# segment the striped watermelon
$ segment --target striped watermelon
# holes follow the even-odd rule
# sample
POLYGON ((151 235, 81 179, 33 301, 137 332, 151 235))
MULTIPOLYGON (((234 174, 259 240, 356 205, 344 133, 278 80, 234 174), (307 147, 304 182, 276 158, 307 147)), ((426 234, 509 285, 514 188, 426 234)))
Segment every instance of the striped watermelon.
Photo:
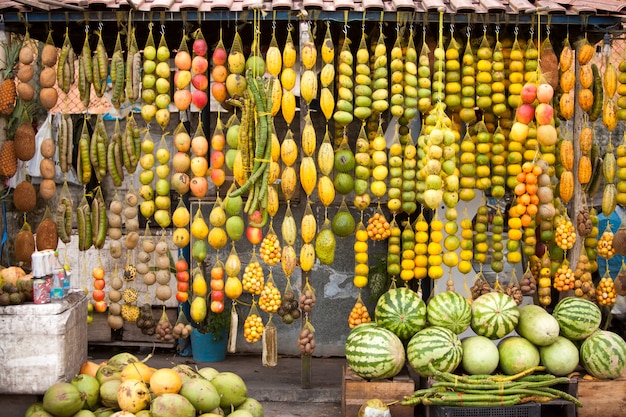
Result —
POLYGON ((425 327, 426 323, 426 305, 417 293, 406 287, 400 287, 391 289, 384 293, 379 299, 375 308, 375 320, 378 325, 391 331, 404 341, 408 341, 414 334, 425 327))
POLYGON ((470 304, 466 298, 455 292, 447 291, 436 295, 428 302, 427 309, 427 318, 430 325, 438 326, 450 329, 456 334, 461 334, 470 326, 472 314, 470 304))
POLYGON ((458 366, 462 359, 462 344, 456 334, 449 329, 437 326, 431 326, 420 331, 412 337, 407 346, 406 353, 408 362, 414 369, 418 373, 423 376, 430 376, 431 374, 428 369, 428 365, 431 361, 436 370, 448 372, 454 371, 458 366))
POLYGON ((379 379, 390 378, 398 374, 405 364, 405 353, 404 346, 399 338, 392 332, 373 323, 368 323, 357 326, 351 331, 346 340, 345 347, 345 354, 347 363, 355 373, 365 379, 379 379))
POLYGON ((559 301, 555 307, 552 314, 559 324, 561 335, 571 340, 582 340, 588 337, 598 329, 601 323, 602 317, 600 308, 592 302, 579 297, 568 297, 559 301))
POLYGON ((618 334, 608 331, 602 330, 598 330, 584 340, 580 349, 580 356, 584 367, 592 376, 602 379, 615 379, 620 377, 626 365, 626 343, 618 334))
POLYGON ((502 338, 513 331, 519 320, 519 310, 515 301, 511 296, 497 292, 491 292, 482 295, 473 301, 471 308, 472 314, 471 328, 479 335, 487 337, 493 340, 502 338))

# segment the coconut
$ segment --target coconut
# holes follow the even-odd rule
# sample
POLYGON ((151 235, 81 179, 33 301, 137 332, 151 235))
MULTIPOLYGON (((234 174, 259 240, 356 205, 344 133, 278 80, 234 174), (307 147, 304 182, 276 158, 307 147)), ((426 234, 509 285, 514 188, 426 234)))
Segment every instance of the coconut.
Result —
POLYGON ((135 413, 144 409, 148 408, 151 399, 149 390, 146 384, 140 380, 130 379, 122 382, 119 387, 117 393, 117 400, 119 405, 122 410, 132 413, 135 413))
POLYGON ((202 378, 190 378, 184 382, 179 392, 179 394, 187 398, 196 409, 197 410, 203 412, 208 412, 218 407, 220 403, 220 397, 217 390, 209 380, 202 378))
POLYGON ((194 417, 196 414, 196 410, 189 400, 180 394, 166 393, 156 397, 152 402, 150 410, 153 417, 194 417))
POLYGON ((99 388, 100 386, 96 378, 93 376, 85 374, 78 374, 69 382, 75 386, 84 398, 86 403, 86 407, 90 410, 95 410, 98 405, 100 397, 99 388))
POLYGON ((57 417, 70 417, 83 408, 84 401, 78 389, 70 383, 66 382, 59 382, 54 384, 46 390, 43 399, 43 406, 45 411, 57 417))
POLYGON ((245 410, 251 413, 255 417, 264 417, 264 411, 262 406, 260 402, 253 398, 248 398, 239 406, 238 406, 236 410, 245 410))
POLYGON ((48 158, 45 158, 40 161, 40 166, 39 166, 42 178, 51 180, 54 179, 56 170, 54 161, 53 160, 48 158))
POLYGON ((50 110, 56 105, 58 98, 58 93, 56 89, 52 87, 42 87, 40 91, 40 101, 42 105, 46 110, 50 110))
POLYGON ((224 408, 237 407, 245 401, 247 397, 247 386, 240 376, 232 372, 219 372, 210 382, 216 387, 221 398, 220 407, 224 408))
POLYGON ((47 219, 42 220, 38 226, 36 232, 36 246, 39 251, 50 249, 52 250, 56 250, 58 243, 58 235, 56 222, 50 218, 45 218, 47 219))
POLYGON ((218 370, 212 367, 204 367, 202 368, 201 368, 197 371, 201 376, 210 381, 211 380, 220 372, 218 370))
POLYGON ((613 238, 612 245, 615 250, 616 254, 624 256, 626 253, 626 226, 621 225, 615 233, 613 238))
POLYGON ((36 206, 36 202, 37 198, 35 189, 31 183, 25 180, 16 186, 13 197, 13 202, 17 210, 23 212, 28 212, 32 210, 36 206))
POLYGON ((37 412, 38 411, 45 411, 43 407, 43 403, 41 401, 37 401, 29 406, 25 412, 24 417, 31 417, 33 413, 37 412))
POLYGON ((45 44, 42 50, 41 57, 42 65, 49 67, 53 67, 57 62, 57 58, 58 54, 57 49, 54 45, 49 44, 45 44))
POLYGON ((97 417, 108 417, 112 416, 115 412, 115 411, 107 407, 101 407, 94 411, 94 415, 97 417))
POLYGON ((34 97, 35 93, 34 88, 29 83, 25 82, 22 82, 17 85, 16 90, 17 94, 22 100, 26 102, 30 102, 34 97))
POLYGON ((52 179, 43 179, 40 184, 39 189, 39 194, 43 200, 48 201, 54 197, 56 193, 56 182, 52 179))
POLYGON ((56 150, 56 146, 55 141, 51 138, 47 138, 42 141, 40 145, 40 151, 41 155, 45 158, 53 158, 55 154, 56 150))
POLYGON ((56 71, 52 68, 48 67, 43 69, 40 74, 40 84, 41 88, 49 88, 54 87, 54 86, 56 82, 56 71))
POLYGON ((117 399, 117 391, 121 384, 121 379, 113 379, 107 381, 100 385, 100 392, 101 404, 108 407, 119 409, 119 405, 117 399))
POLYGON ((49 413, 44 410, 39 410, 37 411, 36 411, 31 414, 30 413, 30 417, 54 417, 53 415, 49 413))
POLYGON ((28 83, 33 77, 34 73, 34 69, 32 65, 20 65, 17 73, 17 77, 21 83, 28 83))
POLYGON ((19 54, 19 63, 25 65, 29 65, 33 63, 34 57, 34 53, 32 49, 28 45, 21 48, 19 54))
POLYGON ((122 352, 113 356, 107 361, 107 365, 114 368, 123 369, 127 364, 135 362, 139 362, 139 359, 134 355, 126 352, 122 352))
POLYGON ((93 417, 97 416, 90 410, 84 409, 82 410, 81 410, 72 417, 93 417))
POLYGON ((99 367, 96 373, 96 378, 101 386, 106 382, 110 380, 120 380, 121 376, 121 370, 108 365, 103 365, 99 367))

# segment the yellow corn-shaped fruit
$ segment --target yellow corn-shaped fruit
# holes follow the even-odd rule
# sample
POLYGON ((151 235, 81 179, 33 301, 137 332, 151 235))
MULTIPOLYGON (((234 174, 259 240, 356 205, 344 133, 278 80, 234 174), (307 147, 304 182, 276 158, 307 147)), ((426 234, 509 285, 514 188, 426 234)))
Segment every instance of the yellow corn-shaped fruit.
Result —
POLYGON ((271 100, 272 106, 270 112, 272 116, 276 116, 281 107, 282 95, 282 87, 280 81, 276 77, 271 83, 271 87, 272 89, 270 93, 271 95, 271 100))
POLYGON ((308 104, 317 97, 318 87, 318 83, 317 76, 313 70, 307 70, 302 73, 301 80, 300 88, 301 96, 306 102, 308 104))
POLYGON ((281 234, 284 241, 286 245, 294 245, 297 237, 297 228, 295 220, 289 209, 289 215, 285 215, 285 216, 281 225, 281 234))
POLYGON ((334 96, 328 87, 322 87, 320 94, 320 107, 327 121, 329 121, 333 115, 335 104, 334 96))
POLYGON ((294 94, 291 91, 287 90, 283 92, 282 97, 281 108, 283 117, 289 126, 293 120, 295 116, 296 102, 294 94))
POLYGON ((334 81, 335 77, 335 69, 333 64, 325 64, 320 73, 320 82, 323 87, 327 87, 331 85, 334 81))
POLYGON ((295 48, 294 44, 291 38, 291 34, 289 31, 287 41, 283 49, 282 60, 283 66, 289 68, 293 67, 295 64, 297 56, 297 52, 295 48))
POLYGON ((613 97, 616 91, 617 87, 617 71, 614 65, 610 62, 608 62, 606 69, 604 73, 603 81, 605 97, 609 98, 609 99, 613 97))
POLYGON ((568 40, 566 39, 564 46, 560 54, 559 60, 559 64, 561 71, 565 72, 572 68, 574 61, 574 54, 572 49, 568 40))
POLYGON ((300 266, 303 272, 307 272, 311 270, 315 262, 315 250, 314 246, 310 243, 305 243, 307 244, 302 245, 300 253, 300 266))
POLYGON ((272 184, 268 186, 268 197, 267 210, 270 217, 274 217, 278 211, 279 205, 279 199, 278 192, 275 186, 272 184))
POLYGON ((297 255, 293 246, 287 245, 282 248, 281 261, 281 265, 284 272, 288 278, 294 271, 297 264, 297 255))
POLYGON ((320 201, 326 208, 334 201, 335 197, 335 192, 334 185, 331 179, 326 175, 324 175, 319 178, 318 183, 318 190, 317 190, 320 201))
POLYGON ((603 174, 605 182, 609 183, 613 183, 615 179, 617 168, 616 160, 612 143, 609 143, 605 154, 603 160, 603 174))
POLYGON ((235 179, 237 183, 241 186, 247 181, 247 177, 243 163, 241 151, 237 149, 233 164, 233 174, 235 179))
POLYGON ((317 232, 317 223, 315 217, 312 212, 306 213, 305 214, 302 219, 301 224, 301 236, 304 242, 305 243, 309 243, 313 241, 317 232))
POLYGON ((566 170, 562 172, 559 183, 559 195, 562 201, 566 204, 570 201, 573 196, 574 186, 573 172, 566 170))
POLYGON ((560 153, 560 159, 561 163, 566 170, 570 171, 573 169, 574 157, 574 150, 572 141, 566 139, 561 142, 559 151, 560 153))
POLYGON ((321 47, 321 56, 323 61, 327 64, 332 64, 334 60, 335 52, 334 42, 333 42, 330 31, 330 27, 328 27, 324 40, 321 47))
POLYGON ((302 132, 301 143, 302 150, 305 156, 310 157, 314 154, 317 142, 315 129, 312 123, 311 119, 308 114, 305 119, 305 125, 302 132))
POLYGON ((315 163, 313 157, 307 156, 302 159, 300 167, 300 181, 305 192, 309 197, 315 188, 317 181, 317 173, 315 163))
POLYGON ((294 166, 288 166, 283 169, 281 176, 281 189, 287 201, 289 201, 294 195, 297 183, 297 175, 294 166))
POLYGON ((287 167, 291 167, 297 159, 298 155, 298 148, 297 144, 293 138, 293 134, 289 131, 283 141, 280 148, 280 156, 282 161, 287 167))
POLYGON ((602 111, 602 119, 603 123, 608 130, 612 131, 616 128, 618 120, 617 114, 618 110, 616 102, 612 99, 608 99, 610 100, 605 101, 602 111))
POLYGON ((282 54, 280 50, 277 46, 271 45, 266 52, 266 66, 268 73, 276 77, 279 75, 282 67, 282 54))
POLYGON ((334 152, 332 144, 331 145, 330 140, 325 137, 325 140, 322 142, 318 151, 318 157, 317 161, 319 170, 321 174, 326 175, 331 175, 334 165, 334 152))
POLYGON ((317 50, 315 44, 312 40, 306 40, 302 46, 301 53, 301 58, 303 66, 308 70, 312 69, 315 66, 317 57, 317 50))
POLYGON ((291 68, 284 68, 282 72, 281 71, 280 81, 282 85, 282 87, 286 90, 291 90, 294 88, 296 81, 296 75, 295 71, 291 68))

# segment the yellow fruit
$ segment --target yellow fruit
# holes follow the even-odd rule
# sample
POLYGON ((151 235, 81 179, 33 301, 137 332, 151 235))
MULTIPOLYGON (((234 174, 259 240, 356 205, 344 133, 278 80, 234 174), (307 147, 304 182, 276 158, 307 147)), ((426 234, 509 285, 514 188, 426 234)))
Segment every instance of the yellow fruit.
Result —
POLYGON ((317 173, 314 160, 312 157, 308 156, 302 159, 300 167, 300 179, 302 187, 307 195, 309 197, 315 188, 317 181, 317 173))
POLYGON ((281 107, 283 117, 289 126, 293 120, 295 116, 296 102, 294 94, 290 91, 284 91, 282 96, 282 100, 281 107))
POLYGON ((282 55, 280 50, 277 46, 271 45, 266 52, 266 68, 269 73, 274 76, 278 76, 280 73, 282 65, 282 55))
POLYGON ((334 97, 332 93, 328 87, 323 87, 320 93, 320 107, 327 121, 329 121, 333 114, 335 103, 334 97))
POLYGON ((326 208, 334 201, 335 197, 335 191, 333 181, 326 175, 324 175, 319 178, 318 183, 318 190, 317 190, 320 201, 326 208))
POLYGON ((301 96, 306 102, 308 104, 317 97, 318 87, 318 83, 317 76, 314 71, 309 69, 304 71, 301 76, 300 86, 300 90, 301 96))
POLYGON ((200 216, 196 215, 192 223, 191 228, 191 235, 197 240, 203 240, 209 235, 209 230, 208 226, 201 215, 200 216))
POLYGON ((301 222, 301 237, 305 243, 310 243, 314 239, 317 232, 317 223, 315 217, 312 212, 304 215, 301 222))
POLYGON ((208 242, 211 247, 215 249, 220 249, 226 245, 228 237, 224 229, 220 227, 212 227, 208 235, 208 242))
POLYGON ((334 152, 333 147, 329 140, 324 140, 320 146, 317 157, 317 161, 320 173, 324 175, 329 175, 332 173, 334 165, 334 152))
POLYGON ((301 148, 305 156, 310 157, 314 154, 316 146, 317 139, 315 129, 309 115, 307 115, 305 119, 305 125, 302 131, 301 138, 301 148))
POLYGON ((305 69, 309 70, 315 66, 317 55, 317 51, 315 43, 310 40, 303 43, 301 50, 301 56, 302 64, 304 65, 305 69))
POLYGON ((315 262, 315 247, 310 243, 306 243, 302 245, 300 253, 300 266, 303 272, 307 272, 311 270, 315 262))
POLYGON ((242 293, 243 289, 241 281, 237 277, 233 276, 229 276, 226 281, 224 289, 225 295, 229 298, 233 300, 237 299, 242 293))
POLYGON ((206 296, 208 289, 207 283, 202 273, 198 272, 193 275, 192 290, 195 295, 201 297, 206 296))
POLYGON ((284 195, 286 200, 289 201, 294 195, 297 183, 297 175, 294 166, 286 166, 281 175, 281 189, 284 195))

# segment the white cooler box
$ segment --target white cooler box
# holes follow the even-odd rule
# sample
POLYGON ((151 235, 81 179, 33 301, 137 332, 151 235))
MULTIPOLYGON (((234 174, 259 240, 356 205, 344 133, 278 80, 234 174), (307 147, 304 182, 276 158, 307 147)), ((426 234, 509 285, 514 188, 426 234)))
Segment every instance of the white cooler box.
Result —
POLYGON ((87 315, 87 297, 83 291, 77 290, 67 295, 62 301, 45 304, 32 304, 12 305, 0 308, 0 394, 42 394, 53 384, 60 381, 68 381, 78 374, 82 365, 87 359, 88 346, 87 315))

